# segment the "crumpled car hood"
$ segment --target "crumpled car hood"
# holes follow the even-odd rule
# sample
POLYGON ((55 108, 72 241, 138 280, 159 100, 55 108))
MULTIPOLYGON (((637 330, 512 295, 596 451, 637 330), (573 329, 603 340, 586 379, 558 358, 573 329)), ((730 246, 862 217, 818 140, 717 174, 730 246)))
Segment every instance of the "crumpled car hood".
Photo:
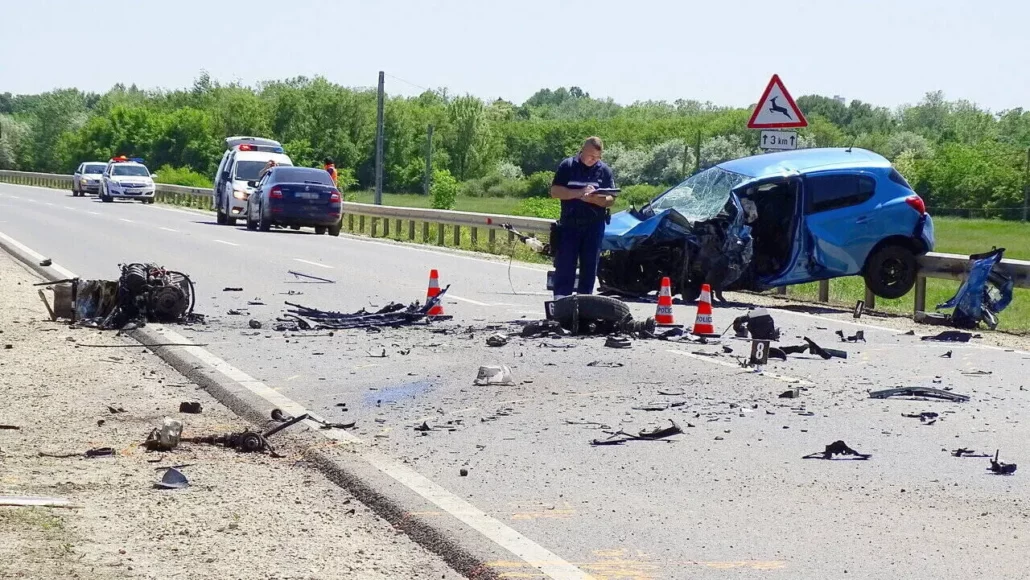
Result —
POLYGON ((613 215, 610 222, 606 227, 602 244, 602 250, 630 250, 646 240, 651 240, 657 243, 670 242, 692 237, 690 224, 680 213, 673 209, 667 209, 649 218, 638 211, 628 210, 613 215))

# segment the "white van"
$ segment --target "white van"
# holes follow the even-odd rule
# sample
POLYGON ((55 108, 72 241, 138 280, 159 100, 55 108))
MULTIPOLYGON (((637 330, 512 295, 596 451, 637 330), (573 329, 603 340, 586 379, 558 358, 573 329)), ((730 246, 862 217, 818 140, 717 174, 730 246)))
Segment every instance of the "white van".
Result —
POLYGON ((218 224, 234 225, 246 208, 248 196, 255 191, 248 185, 247 181, 257 181, 260 170, 272 159, 280 165, 293 166, 292 160, 284 152, 280 143, 274 140, 244 136, 226 137, 226 148, 216 174, 214 182, 215 204, 218 224))

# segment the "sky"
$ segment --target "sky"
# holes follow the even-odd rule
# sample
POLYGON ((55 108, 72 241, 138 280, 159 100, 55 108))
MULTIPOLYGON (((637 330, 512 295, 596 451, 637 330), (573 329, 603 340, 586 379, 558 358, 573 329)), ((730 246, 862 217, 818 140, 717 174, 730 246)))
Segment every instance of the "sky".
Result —
POLYGON ((943 90, 949 100, 965 99, 995 111, 1030 105, 1030 35, 1024 31, 1030 19, 1030 1, 998 0, 980 3, 958 0, 704 0, 522 0, 513 3, 494 0, 246 0, 146 0, 98 3, 81 0, 0 0, 0 93, 36 93, 68 86, 102 93, 118 82, 147 89, 188 87, 205 70, 216 80, 248 84, 297 76, 321 76, 345 86, 375 87, 379 70, 385 71, 387 93, 413 95, 429 87, 520 103, 542 87, 577 86, 595 96, 626 104, 639 100, 691 99, 742 107, 756 102, 774 72, 795 98, 805 94, 838 95, 888 107, 918 103, 928 91, 943 90))

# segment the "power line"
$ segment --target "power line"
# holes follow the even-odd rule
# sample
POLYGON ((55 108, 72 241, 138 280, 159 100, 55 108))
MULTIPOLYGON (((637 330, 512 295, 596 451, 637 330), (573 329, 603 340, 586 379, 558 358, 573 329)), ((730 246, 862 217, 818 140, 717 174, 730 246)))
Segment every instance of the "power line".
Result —
POLYGON ((389 77, 396 80, 400 81, 413 87, 421 89, 425 91, 432 91, 432 89, 417 84, 391 74, 385 72, 385 76, 389 77))

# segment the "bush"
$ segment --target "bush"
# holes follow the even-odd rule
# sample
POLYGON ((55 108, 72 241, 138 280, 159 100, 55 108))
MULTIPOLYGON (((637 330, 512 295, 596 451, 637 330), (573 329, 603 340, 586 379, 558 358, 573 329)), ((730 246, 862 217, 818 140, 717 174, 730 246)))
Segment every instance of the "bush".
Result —
POLYGON ((532 198, 521 201, 514 211, 514 215, 530 217, 534 217, 557 220, 560 216, 561 207, 559 200, 551 198, 532 198))
POLYGON ((523 173, 520 167, 506 160, 500 162, 493 173, 495 173, 508 180, 518 180, 523 177, 523 173))
POLYGON ((459 184, 447 169, 434 170, 430 191, 432 198, 432 207, 435 209, 451 209, 454 207, 459 188, 459 184))
POLYGON ((351 189, 358 183, 355 172, 352 168, 337 168, 337 189, 342 192, 351 189))
POLYGON ((525 195, 529 197, 549 197, 550 193, 550 189, 554 176, 554 172, 548 171, 541 171, 531 174, 527 179, 527 186, 525 195))
POLYGON ((184 168, 174 168, 167 164, 162 166, 153 173, 157 174, 156 182, 167 184, 201 188, 212 188, 213 184, 209 177, 194 171, 188 167, 184 168))
POLYGON ((626 202, 639 208, 646 204, 659 194, 666 190, 666 187, 643 184, 631 185, 623 188, 619 197, 626 201, 626 202))

